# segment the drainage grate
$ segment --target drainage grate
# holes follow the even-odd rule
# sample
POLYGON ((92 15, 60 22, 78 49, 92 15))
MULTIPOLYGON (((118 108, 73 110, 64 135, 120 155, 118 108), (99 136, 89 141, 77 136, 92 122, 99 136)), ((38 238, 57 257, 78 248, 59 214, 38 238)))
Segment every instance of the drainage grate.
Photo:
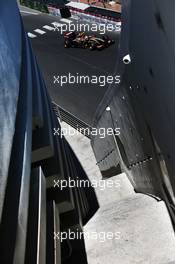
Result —
POLYGON ((58 105, 54 102, 52 100, 53 109, 56 114, 56 116, 60 119, 61 123, 62 121, 66 123, 81 133, 85 136, 89 138, 91 138, 91 133, 92 127, 78 118, 76 117, 72 114, 58 105))

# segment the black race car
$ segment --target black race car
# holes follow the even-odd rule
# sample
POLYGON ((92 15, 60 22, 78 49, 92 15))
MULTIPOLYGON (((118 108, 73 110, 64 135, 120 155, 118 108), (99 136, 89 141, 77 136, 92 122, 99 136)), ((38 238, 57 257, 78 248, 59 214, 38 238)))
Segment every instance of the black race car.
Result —
POLYGON ((73 47, 82 48, 87 48, 91 50, 101 50, 108 47, 113 44, 114 44, 114 40, 111 39, 107 36, 106 35, 101 38, 94 35, 89 36, 84 33, 84 32, 79 33, 73 32, 66 32, 64 35, 64 47, 67 48, 73 47))
POLYGON ((110 46, 110 45, 114 44, 114 40, 110 39, 108 36, 104 36, 101 38, 95 36, 91 36, 88 41, 88 46, 90 50, 101 50, 110 46))

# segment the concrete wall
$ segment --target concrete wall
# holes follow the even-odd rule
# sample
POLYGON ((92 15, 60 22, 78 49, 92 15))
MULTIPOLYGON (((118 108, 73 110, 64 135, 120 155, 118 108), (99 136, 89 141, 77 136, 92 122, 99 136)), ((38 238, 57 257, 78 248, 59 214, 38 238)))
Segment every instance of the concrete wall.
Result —
POLYGON ((70 259, 69 263, 82 263, 87 264, 86 255, 84 244, 84 239, 73 241, 69 245, 71 255, 65 250, 61 250, 60 243, 60 239, 55 241, 54 236, 54 232, 61 232, 70 229, 74 231, 77 227, 81 229, 98 209, 98 203, 93 188, 84 188, 78 187, 71 189, 68 180, 71 179, 75 181, 79 178, 88 181, 87 176, 77 158, 67 142, 61 135, 54 136, 54 129, 60 126, 59 122, 52 108, 51 102, 39 68, 32 50, 31 44, 23 28, 16 1, 0 1, 0 263, 5 264, 23 264, 25 263, 60 264, 62 259, 70 259), (54 179, 67 181, 67 188, 62 189, 54 186, 54 179), (83 258, 85 262, 81 262, 83 258))
POLYGON ((2 207, 4 196, 4 192, 5 190, 9 163, 15 124, 18 96, 19 88, 20 73, 21 55, 21 22, 19 14, 18 8, 15 1, 7 0, 1 0, 0 5, 0 85, 1 89, 0 96, 0 220, 1 218, 2 207))

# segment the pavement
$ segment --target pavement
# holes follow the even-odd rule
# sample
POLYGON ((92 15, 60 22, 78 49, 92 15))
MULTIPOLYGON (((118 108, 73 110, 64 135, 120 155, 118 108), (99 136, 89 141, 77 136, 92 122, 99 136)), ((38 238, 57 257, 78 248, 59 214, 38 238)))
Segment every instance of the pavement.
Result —
MULTIPOLYGON (((89 124, 92 124, 93 116, 96 109, 99 103, 103 97, 108 87, 108 85, 101 87, 97 84, 73 84, 75 85, 66 84, 61 87, 53 83, 54 79, 54 75, 64 75, 70 73, 76 76, 76 74, 90 76, 94 75, 98 77, 102 75, 114 75, 118 54, 118 48, 120 33, 118 32, 108 32, 109 37, 115 40, 115 44, 102 51, 92 51, 76 48, 65 49, 63 37, 60 32, 52 30, 54 22, 61 24, 67 25, 71 24, 76 25, 84 23, 86 25, 91 25, 91 23, 84 21, 79 22, 75 19, 71 18, 67 20, 46 14, 38 13, 32 10, 30 15, 30 9, 22 7, 22 13, 21 11, 25 29, 30 39, 40 67, 50 95, 53 101, 79 118, 89 124)), ((85 33, 92 34, 92 31, 85 33)), ((96 34, 100 34, 99 30, 96 34)))
MULTIPOLYGON (((120 183, 110 188, 103 188, 99 185, 96 189, 96 193, 100 204, 100 208, 96 214, 88 223, 84 229, 86 236, 85 241, 88 259, 88 264, 171 264, 175 264, 175 239, 173 230, 164 202, 158 202, 152 198, 142 194, 135 194, 129 181, 125 174, 121 174, 106 181, 105 187, 107 185, 107 181, 111 181, 120 183), (105 239, 103 243, 104 234, 109 234, 110 232, 120 234, 116 239, 105 239), (90 238, 86 234, 98 234, 98 240, 94 236, 90 238)), ((79 133, 77 131, 74 136, 66 135, 66 138, 77 155, 91 181, 95 179, 100 182, 101 176, 90 144, 90 140, 79 133)), ((68 125, 62 121, 61 126, 68 129, 68 125)))

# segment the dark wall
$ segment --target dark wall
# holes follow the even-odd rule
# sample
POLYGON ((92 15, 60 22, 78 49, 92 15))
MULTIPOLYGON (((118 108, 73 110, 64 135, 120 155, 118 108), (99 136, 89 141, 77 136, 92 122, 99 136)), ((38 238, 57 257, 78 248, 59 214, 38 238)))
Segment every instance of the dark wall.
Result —
POLYGON ((4 193, 6 186, 8 168, 10 160, 10 156, 12 145, 13 138, 15 127, 15 121, 16 117, 18 96, 19 92, 19 88, 21 57, 22 46, 21 45, 21 20, 18 8, 15 1, 7 0, 8 1, 2 0, 0 4, 1 8, 0 9, 0 84, 1 88, 0 97, 0 149, 1 153, 0 158, 0 220, 1 218, 2 208, 4 197, 4 193), (15 35, 15 38, 10 37, 15 35), (13 12, 9 11, 13 9, 13 12), (13 27, 11 21, 13 21, 13 27))
MULTIPOLYGON (((158 196, 164 200, 166 204, 174 225, 175 221, 174 210, 171 209, 175 202, 175 145, 174 140, 175 120, 174 116, 175 110, 175 92, 174 88, 175 84, 174 64, 175 44, 174 30, 173 26, 175 21, 173 12, 175 5, 173 1, 166 2, 164 1, 124 0, 122 14, 122 27, 120 47, 120 54, 118 66, 118 72, 121 76, 121 85, 112 88, 107 92, 106 97, 101 104, 94 118, 95 124, 97 127, 108 123, 110 118, 121 128, 121 135, 116 138, 115 146, 118 150, 119 163, 128 176, 136 191, 158 196), (126 66, 123 62, 123 57, 129 53, 132 62, 126 66), (106 115, 105 109, 108 104, 111 109, 111 117, 106 115)), ((98 138, 94 137, 91 142, 98 161, 101 156, 105 157, 105 153, 109 148, 106 140, 101 142, 101 152, 99 149, 98 138)), ((112 166, 110 159, 106 157, 104 165, 107 168, 112 166)), ((109 172, 108 176, 112 176, 109 172)))

